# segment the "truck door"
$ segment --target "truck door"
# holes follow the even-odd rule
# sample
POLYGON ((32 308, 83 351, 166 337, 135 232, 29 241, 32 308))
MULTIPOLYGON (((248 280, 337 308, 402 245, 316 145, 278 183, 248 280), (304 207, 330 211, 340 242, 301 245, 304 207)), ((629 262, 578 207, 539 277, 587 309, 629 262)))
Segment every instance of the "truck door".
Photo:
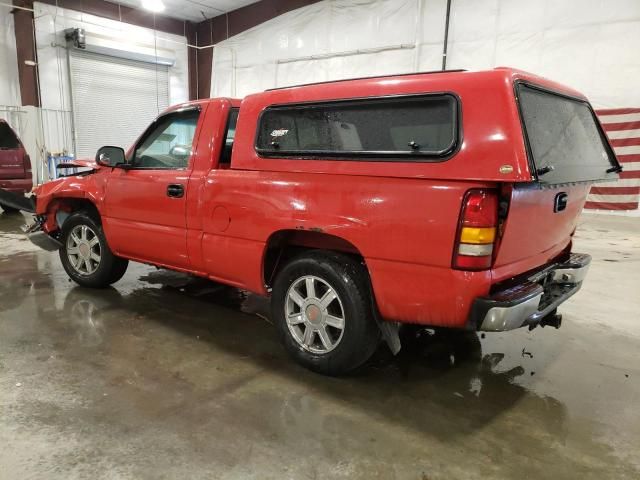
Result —
POLYGON ((188 180, 192 170, 192 151, 195 147, 199 129, 200 107, 195 107, 168 113, 156 119, 138 141, 129 156, 130 169, 114 169, 108 180, 105 195, 105 205, 104 226, 110 246, 117 254, 146 262, 179 268, 190 269, 190 264, 187 252, 186 227, 186 204, 188 180))

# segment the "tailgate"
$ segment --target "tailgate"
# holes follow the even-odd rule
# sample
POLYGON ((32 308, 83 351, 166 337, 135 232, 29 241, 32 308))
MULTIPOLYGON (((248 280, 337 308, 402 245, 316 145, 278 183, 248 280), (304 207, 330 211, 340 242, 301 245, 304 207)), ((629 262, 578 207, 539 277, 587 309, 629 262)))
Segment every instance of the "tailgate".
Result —
POLYGON ((498 281, 535 268, 549 262, 566 248, 577 225, 578 220, 590 188, 590 184, 583 184, 559 186, 548 188, 541 188, 536 184, 529 184, 514 187, 510 194, 510 203, 508 215, 503 227, 503 234, 498 247, 494 267, 494 279, 498 281))
POLYGON ((0 179, 20 179, 25 178, 25 172, 24 155, 22 150, 4 150, 0 147, 0 179))
POLYGON ((0 121, 0 179, 20 179, 25 178, 26 173, 25 166, 25 157, 24 150, 17 136, 5 121, 0 121))
POLYGON ((507 215, 502 227, 502 234, 494 262, 494 276, 497 281, 540 266, 558 255, 569 243, 592 183, 603 180, 609 181, 617 178, 620 167, 591 106, 585 101, 522 82, 516 84, 516 93, 531 170, 536 174, 531 183, 506 186, 504 193, 509 202, 507 215))

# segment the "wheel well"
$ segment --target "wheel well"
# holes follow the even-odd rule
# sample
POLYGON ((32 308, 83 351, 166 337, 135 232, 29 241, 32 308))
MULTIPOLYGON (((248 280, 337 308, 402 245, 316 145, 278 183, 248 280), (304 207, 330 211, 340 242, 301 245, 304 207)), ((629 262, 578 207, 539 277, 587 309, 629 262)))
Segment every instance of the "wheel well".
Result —
POLYGON ((63 198, 56 198, 49 206, 47 210, 48 214, 52 216, 52 220, 58 228, 61 228, 62 224, 68 215, 80 211, 84 211, 93 219, 100 224, 100 214, 95 204, 89 200, 82 198, 63 198))
POLYGON ((263 264, 263 277, 265 285, 270 286, 279 270, 286 264, 288 260, 305 250, 325 250, 341 252, 348 255, 361 262, 365 259, 358 248, 350 242, 340 237, 322 232, 310 230, 283 230, 273 233, 269 238, 266 245, 263 264))

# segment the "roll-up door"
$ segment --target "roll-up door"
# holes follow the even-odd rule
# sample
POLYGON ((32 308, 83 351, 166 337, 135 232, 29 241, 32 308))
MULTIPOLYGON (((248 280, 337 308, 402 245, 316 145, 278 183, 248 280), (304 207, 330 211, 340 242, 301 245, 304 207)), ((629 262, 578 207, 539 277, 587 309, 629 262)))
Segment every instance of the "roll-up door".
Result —
POLYGON ((168 66, 119 58, 76 50, 71 50, 70 55, 71 89, 76 140, 76 158, 93 158, 98 148, 104 145, 120 146, 126 148, 131 145, 156 116, 169 105, 168 66))

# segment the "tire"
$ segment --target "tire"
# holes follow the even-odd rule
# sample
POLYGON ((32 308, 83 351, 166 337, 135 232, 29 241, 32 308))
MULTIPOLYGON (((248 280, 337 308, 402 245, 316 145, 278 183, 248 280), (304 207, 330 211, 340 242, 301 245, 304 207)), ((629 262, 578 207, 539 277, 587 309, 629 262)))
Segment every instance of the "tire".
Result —
POLYGON ((60 259, 65 270, 72 280, 82 286, 92 288, 104 288, 121 279, 126 271, 129 261, 115 256, 109 248, 100 223, 85 212, 77 212, 68 217, 63 225, 60 239, 62 246, 59 251, 60 259))
POLYGON ((372 356, 380 341, 380 332, 373 315, 368 275, 364 267, 346 255, 331 252, 311 251, 293 259, 277 274, 272 292, 271 315, 285 348, 296 361, 314 372, 335 376, 349 373, 361 366, 372 356))
POLYGON ((13 207, 10 207, 3 204, 0 204, 0 207, 5 213, 10 214, 18 213, 20 210, 13 207))

